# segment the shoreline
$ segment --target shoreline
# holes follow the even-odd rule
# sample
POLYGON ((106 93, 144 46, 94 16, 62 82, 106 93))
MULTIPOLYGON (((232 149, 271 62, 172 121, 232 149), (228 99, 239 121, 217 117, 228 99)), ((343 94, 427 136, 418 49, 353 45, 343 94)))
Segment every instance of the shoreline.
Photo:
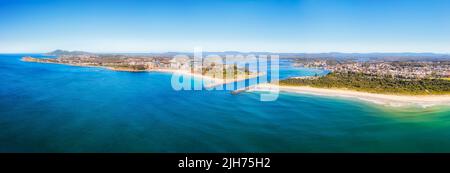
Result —
POLYGON ((341 89, 333 89, 317 88, 306 86, 280 86, 272 84, 260 84, 250 88, 249 91, 275 91, 277 90, 285 92, 294 93, 314 95, 329 97, 336 97, 354 99, 359 99, 357 100, 373 103, 379 105, 395 107, 415 106, 419 106, 424 108, 434 106, 450 106, 450 95, 420 95, 416 96, 408 95, 397 95, 379 94, 363 92, 341 89))
POLYGON ((113 67, 101 66, 86 65, 76 64, 70 64, 51 62, 46 62, 32 61, 24 60, 22 57, 21 61, 25 62, 40 63, 55 64, 71 66, 79 67, 100 68, 101 68, 113 71, 124 72, 133 72, 131 73, 140 72, 152 72, 171 73, 175 73, 183 75, 188 75, 194 78, 196 78, 201 79, 203 83, 205 88, 211 88, 226 84, 243 81, 249 79, 255 78, 263 74, 251 75, 247 77, 241 78, 243 77, 239 77, 235 79, 223 79, 215 78, 213 77, 191 72, 186 70, 168 69, 148 69, 144 70, 122 69, 113 67))
POLYGON ((234 79, 225 79, 215 78, 213 77, 191 72, 190 71, 173 69, 150 69, 152 70, 147 70, 145 71, 152 72, 172 73, 174 73, 183 75, 187 75, 192 77, 201 79, 203 81, 204 87, 208 88, 212 88, 218 86, 231 83, 243 81, 245 80, 254 78, 259 76, 261 75, 251 75, 248 77, 242 78, 242 77, 234 79))

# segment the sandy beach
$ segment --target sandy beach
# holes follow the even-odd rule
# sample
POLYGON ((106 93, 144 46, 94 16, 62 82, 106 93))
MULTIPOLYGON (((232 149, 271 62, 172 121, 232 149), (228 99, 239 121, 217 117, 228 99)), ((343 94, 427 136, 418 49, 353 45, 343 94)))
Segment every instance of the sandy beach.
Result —
POLYGON ((235 82, 244 81, 244 80, 257 77, 259 75, 251 75, 247 78, 241 77, 239 77, 235 79, 226 79, 214 78, 210 76, 208 76, 196 73, 192 73, 189 71, 184 70, 168 69, 156 69, 152 70, 146 70, 148 71, 155 72, 174 73, 175 73, 183 75, 187 75, 191 76, 195 78, 202 79, 205 87, 208 88, 212 88, 221 85, 235 82))
POLYGON ((420 96, 398 95, 377 94, 340 89, 328 89, 316 88, 304 86, 280 86, 272 84, 259 84, 259 85, 251 87, 249 91, 271 91, 276 90, 295 93, 317 95, 329 97, 339 97, 343 98, 356 99, 377 104, 381 105, 397 107, 410 106, 430 107, 431 106, 450 106, 450 95, 426 95, 420 96))

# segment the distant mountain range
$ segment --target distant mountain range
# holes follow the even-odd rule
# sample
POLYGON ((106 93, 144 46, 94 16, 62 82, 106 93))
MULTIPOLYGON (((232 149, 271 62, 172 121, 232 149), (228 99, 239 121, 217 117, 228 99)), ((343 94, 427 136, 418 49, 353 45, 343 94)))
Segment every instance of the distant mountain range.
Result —
POLYGON ((70 55, 87 55, 96 54, 94 53, 87 52, 81 51, 73 51, 61 50, 60 49, 47 53, 46 54, 46 55, 55 56, 70 55))
MULTIPOLYGON (((322 58, 345 59, 379 59, 388 60, 403 59, 401 60, 409 59, 416 60, 420 58, 425 60, 434 59, 441 59, 450 60, 450 54, 422 53, 411 53, 407 52, 403 53, 342 53, 338 52, 322 53, 283 53, 261 52, 250 52, 228 51, 224 52, 203 52, 203 56, 214 55, 222 56, 229 55, 251 55, 249 54, 258 55, 278 55, 282 58, 322 58)), ((176 55, 184 55, 193 56, 193 52, 176 52, 154 53, 95 53, 80 51, 55 50, 46 54, 47 55, 57 56, 66 55, 117 55, 140 56, 153 56, 172 57, 176 55)))

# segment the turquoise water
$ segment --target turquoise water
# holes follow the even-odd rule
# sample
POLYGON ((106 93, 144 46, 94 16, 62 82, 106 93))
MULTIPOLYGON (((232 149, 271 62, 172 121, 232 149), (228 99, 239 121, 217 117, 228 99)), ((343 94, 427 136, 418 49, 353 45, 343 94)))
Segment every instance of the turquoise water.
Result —
MULTIPOLYGON (((417 108, 403 109, 388 108, 350 100, 282 93, 276 102, 259 102, 259 93, 245 93, 232 96, 229 91, 174 91, 170 84, 171 75, 162 73, 139 73, 117 72, 96 68, 88 68, 49 64, 28 63, 19 61, 22 55, 0 55, 0 152, 450 152, 450 109, 437 107, 424 109, 417 108)), ((282 63, 281 77, 296 75, 313 75, 321 71, 309 69, 296 69, 282 63)))

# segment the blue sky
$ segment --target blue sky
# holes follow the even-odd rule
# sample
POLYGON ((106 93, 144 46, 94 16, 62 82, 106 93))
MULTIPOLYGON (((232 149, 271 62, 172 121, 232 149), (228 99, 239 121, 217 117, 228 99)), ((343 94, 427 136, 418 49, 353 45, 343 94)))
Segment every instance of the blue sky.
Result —
POLYGON ((195 47, 202 47, 204 51, 225 51, 229 50, 242 51, 303 52, 423 52, 450 53, 450 1, 444 0, 299 0, 295 1, 273 0, 229 0, 225 1, 215 0, 171 0, 167 1, 107 0, 0 0, 0 52, 5 53, 32 52, 46 52, 56 49, 79 50, 98 52, 140 52, 193 51, 195 47))

